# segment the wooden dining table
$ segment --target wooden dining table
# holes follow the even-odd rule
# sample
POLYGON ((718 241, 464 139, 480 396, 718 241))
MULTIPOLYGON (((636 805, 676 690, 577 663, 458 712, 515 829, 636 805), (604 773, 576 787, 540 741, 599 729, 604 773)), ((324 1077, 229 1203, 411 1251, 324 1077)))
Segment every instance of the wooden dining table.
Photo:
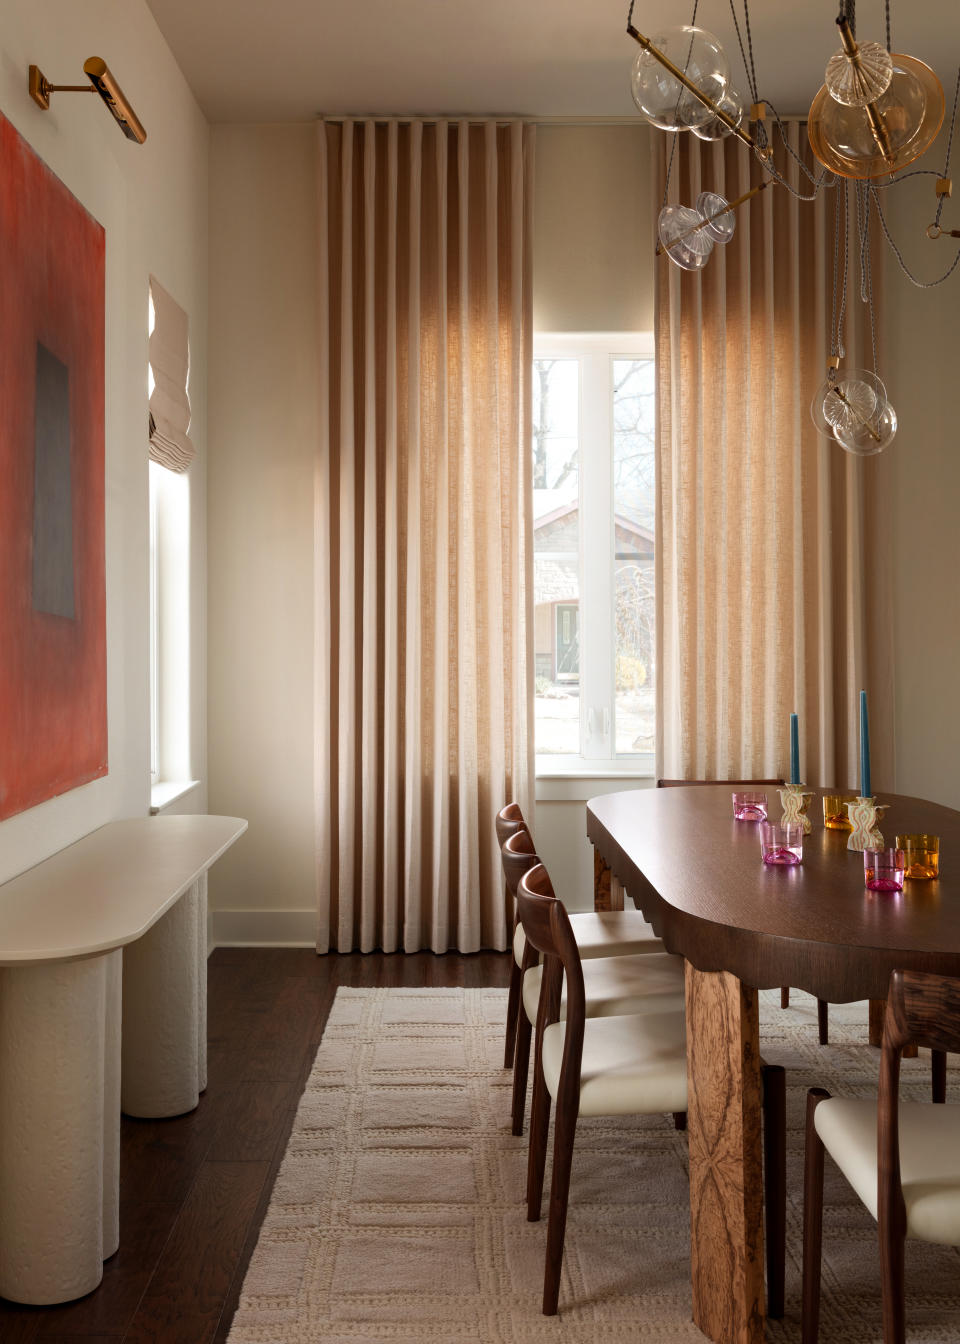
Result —
MULTIPOLYGON (((587 803, 587 834, 595 849, 595 908, 618 910, 629 896, 672 952, 685 957, 689 1100, 688 1104, 693 1320, 716 1344, 760 1344, 764 1337, 759 989, 792 986, 832 1002, 884 999, 892 970, 900 967, 960 977, 960 811, 915 798, 888 794, 879 799, 890 806, 880 825, 889 846, 900 833, 938 834, 946 872, 937 879, 908 881, 900 894, 873 893, 865 888, 863 854, 847 849, 848 832, 824 828, 819 789, 809 805, 813 831, 805 837, 801 865, 772 868, 762 864, 757 823, 734 821, 729 784, 620 792, 596 798, 587 803)), ((782 815, 776 788, 767 790, 770 820, 782 815)))

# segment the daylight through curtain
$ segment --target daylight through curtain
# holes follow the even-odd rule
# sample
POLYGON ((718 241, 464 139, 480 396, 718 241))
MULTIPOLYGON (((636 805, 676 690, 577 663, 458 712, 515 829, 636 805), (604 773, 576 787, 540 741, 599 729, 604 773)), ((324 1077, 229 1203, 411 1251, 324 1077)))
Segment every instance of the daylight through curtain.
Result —
MULTIPOLYGON (((824 191, 815 203, 800 202, 777 184, 737 211, 734 239, 716 247, 701 273, 684 273, 665 257, 658 258, 656 313, 658 410, 657 452, 658 775, 681 778, 738 778, 775 776, 788 770, 788 715, 794 709, 800 717, 802 775, 807 782, 848 786, 856 783, 856 695, 865 686, 870 698, 875 783, 888 788, 893 780, 891 649, 888 552, 878 520, 889 468, 886 457, 854 458, 816 432, 809 415, 810 400, 826 375, 833 273, 834 215, 840 191, 824 191)), ((684 134, 677 139, 668 199, 690 205, 704 189, 733 199, 763 179, 761 167, 735 138, 709 144, 684 134)), ((862 301, 854 229, 847 284, 846 368, 870 366, 869 323, 862 301)), ((660 135, 654 210, 661 204, 670 137, 660 135)), ((793 185, 809 190, 806 179, 778 142, 776 160, 793 185)), ((805 127, 789 124, 790 144, 810 163, 805 127)))
POLYGON ((506 948, 510 932, 493 826, 495 811, 511 798, 533 806, 530 420, 532 127, 517 123, 346 121, 319 127, 321 408, 322 431, 316 495, 318 950, 506 948))

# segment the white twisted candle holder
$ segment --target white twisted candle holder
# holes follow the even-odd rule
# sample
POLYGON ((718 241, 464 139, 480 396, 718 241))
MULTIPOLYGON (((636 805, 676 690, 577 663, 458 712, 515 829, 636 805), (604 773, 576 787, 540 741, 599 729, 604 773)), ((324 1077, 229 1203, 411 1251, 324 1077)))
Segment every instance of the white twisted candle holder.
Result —
POLYGON ((789 784, 779 790, 783 812, 781 824, 786 825, 796 824, 802 826, 804 834, 809 834, 812 829, 812 824, 805 811, 809 804, 808 800, 813 797, 813 791, 805 791, 804 784, 789 784))
POLYGON ((878 805, 874 797, 858 797, 855 802, 847 803, 848 814, 853 828, 847 843, 847 849, 861 852, 872 849, 881 849, 885 847, 884 839, 877 823, 888 808, 888 805, 878 805))

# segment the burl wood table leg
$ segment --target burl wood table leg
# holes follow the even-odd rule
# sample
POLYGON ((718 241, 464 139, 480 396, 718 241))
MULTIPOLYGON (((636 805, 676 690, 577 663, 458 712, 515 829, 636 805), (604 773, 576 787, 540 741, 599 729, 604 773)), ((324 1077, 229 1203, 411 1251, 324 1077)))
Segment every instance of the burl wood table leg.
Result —
POLYGON ((622 885, 614 876, 598 850, 594 848, 594 910, 600 912, 623 910, 625 893, 622 885))
POLYGON ((691 1222, 691 1265, 694 1323, 716 1344, 761 1344, 764 1339, 764 1274, 762 1226, 761 1087, 759 1057, 757 993, 726 972, 700 972, 686 964, 688 1098, 691 1222))

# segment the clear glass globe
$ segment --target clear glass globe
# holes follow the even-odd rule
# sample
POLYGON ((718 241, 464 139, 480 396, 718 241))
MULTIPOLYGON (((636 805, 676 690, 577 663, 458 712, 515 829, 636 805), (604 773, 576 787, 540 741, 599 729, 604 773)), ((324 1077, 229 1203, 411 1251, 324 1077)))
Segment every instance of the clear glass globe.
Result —
POLYGON ((736 227, 735 211, 725 209, 729 203, 724 196, 712 192, 702 192, 696 201, 696 210, 702 218, 708 220, 702 229, 717 242, 725 244, 732 238, 736 227))
MULTIPOLYGON (((718 100, 718 106, 732 118, 737 127, 741 127, 746 115, 746 109, 742 97, 734 87, 728 87, 722 98, 718 100)), ((691 127, 695 135, 706 141, 718 140, 732 133, 730 127, 718 117, 712 115, 706 122, 691 127)))
POLYGON ((889 86, 893 73, 893 59, 883 46, 874 42, 858 43, 858 62, 854 62, 842 49, 835 53, 827 65, 824 83, 831 97, 841 104, 860 107, 880 97, 889 86))
POLYGON ((673 262, 685 270, 699 270, 705 265, 714 246, 714 240, 707 232, 707 227, 699 227, 702 223, 702 217, 698 211, 679 205, 666 205, 661 211, 658 218, 658 234, 662 247, 673 262))
MULTIPOLYGON (((654 125, 664 130, 677 131, 697 127, 714 118, 713 113, 648 52, 641 49, 634 62, 631 78, 632 95, 639 110, 654 125)), ((713 101, 719 102, 725 94, 729 79, 729 64, 717 39, 703 29, 685 25, 661 30, 650 42, 713 101)))
POLYGON ((858 423, 847 429, 838 425, 833 429, 833 434, 837 441, 846 451, 857 456, 866 456, 878 454, 893 440, 897 431, 897 416, 891 404, 884 400, 877 405, 874 413, 866 424, 858 423))

